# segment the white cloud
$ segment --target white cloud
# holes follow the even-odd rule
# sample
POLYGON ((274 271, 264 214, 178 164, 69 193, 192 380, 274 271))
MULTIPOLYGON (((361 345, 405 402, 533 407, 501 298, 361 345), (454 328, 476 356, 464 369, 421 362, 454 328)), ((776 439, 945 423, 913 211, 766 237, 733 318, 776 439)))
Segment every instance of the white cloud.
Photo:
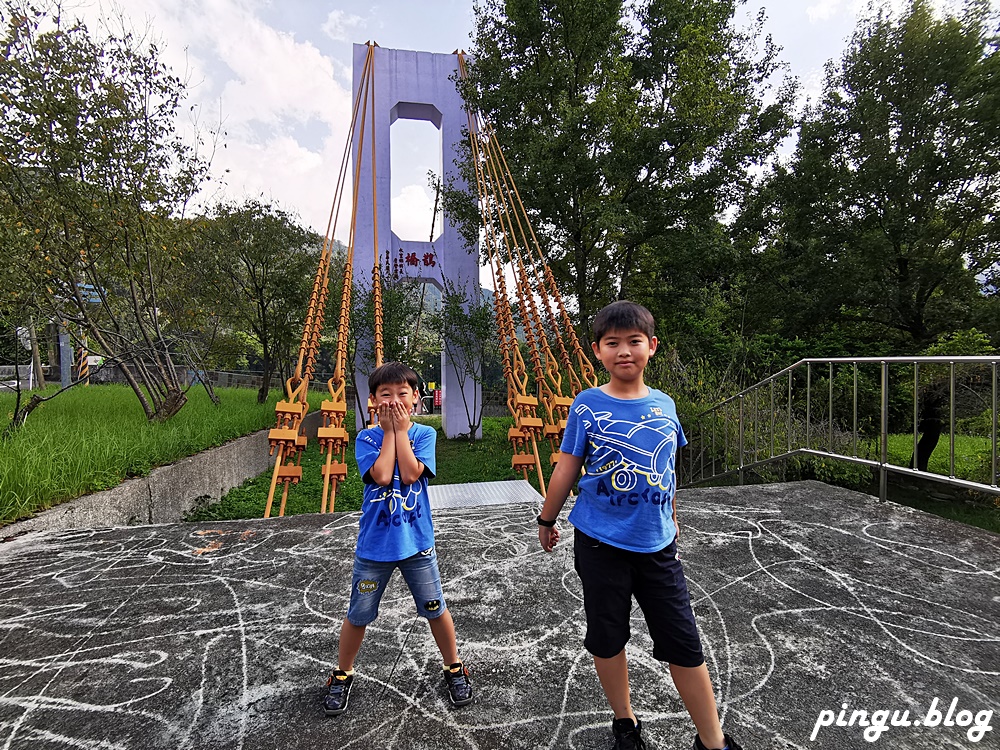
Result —
POLYGON ((328 36, 335 41, 350 41, 349 30, 358 26, 364 23, 364 19, 357 15, 346 13, 341 10, 333 10, 329 14, 325 22, 322 27, 322 31, 328 36))
MULTIPOLYGON (((901 13, 907 6, 909 0, 853 0, 819 0, 806 8, 806 13, 811 24, 828 22, 835 18, 842 17, 853 20, 865 14, 869 8, 876 10, 884 8, 895 14, 901 13)), ((938 10, 949 9, 955 11, 960 4, 956 0, 932 0, 932 6, 938 10)))
MULTIPOLYGON (((428 188, 415 184, 403 186, 398 194, 391 198, 392 231, 402 240, 428 241, 430 234, 433 210, 433 196, 428 188)), ((435 225, 435 234, 441 234, 440 216, 435 225)))
POLYGON ((842 0, 819 0, 821 1, 806 8, 806 10, 810 23, 815 23, 819 21, 827 21, 835 15, 843 4, 842 0))
MULTIPOLYGON (((307 225, 320 232, 325 231, 335 185, 336 172, 348 134, 351 93, 336 77, 344 73, 344 63, 335 61, 310 42, 266 24, 259 14, 269 6, 268 0, 192 0, 183 4, 165 0, 129 0, 126 11, 136 29, 151 28, 164 62, 190 84, 188 105, 196 105, 201 128, 221 127, 224 132, 213 160, 213 179, 200 196, 206 204, 223 197, 238 201, 246 195, 261 195, 298 214, 307 225)), ((83 9, 90 26, 97 28, 98 15, 112 15, 108 7, 94 4, 83 9)))

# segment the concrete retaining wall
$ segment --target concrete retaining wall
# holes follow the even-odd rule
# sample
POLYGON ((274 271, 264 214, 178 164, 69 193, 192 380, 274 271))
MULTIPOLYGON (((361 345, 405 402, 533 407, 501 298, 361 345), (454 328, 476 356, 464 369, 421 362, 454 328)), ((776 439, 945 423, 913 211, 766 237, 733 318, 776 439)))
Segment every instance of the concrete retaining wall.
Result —
MULTIPOLYGON (((273 467, 273 458, 268 455, 267 429, 153 470, 148 476, 127 480, 117 487, 77 498, 44 511, 31 518, 0 527, 0 539, 6 539, 29 532, 60 529, 97 528, 169 523, 178 521, 197 506, 217 501, 231 489, 273 467)), ((305 419, 305 434, 313 441, 321 419, 321 412, 314 412, 305 419)))

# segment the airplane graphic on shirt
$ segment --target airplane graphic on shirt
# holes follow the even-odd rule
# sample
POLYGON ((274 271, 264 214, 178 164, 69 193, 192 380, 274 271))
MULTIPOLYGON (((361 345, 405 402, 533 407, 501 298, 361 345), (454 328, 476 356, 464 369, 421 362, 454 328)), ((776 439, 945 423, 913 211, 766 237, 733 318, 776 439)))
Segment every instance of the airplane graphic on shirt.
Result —
POLYGON ((588 473, 598 475, 611 472, 611 485, 617 492, 628 492, 636 487, 639 474, 647 477, 649 484, 664 490, 672 490, 675 484, 672 459, 676 451, 679 425, 675 419, 665 415, 653 415, 648 419, 637 422, 615 419, 610 411, 594 412, 588 405, 580 404, 573 410, 580 416, 589 436, 595 432, 599 435, 598 441, 588 437, 592 453, 588 460, 588 465, 597 467, 592 472, 588 467, 588 473), (649 451, 641 446, 653 446, 649 451))

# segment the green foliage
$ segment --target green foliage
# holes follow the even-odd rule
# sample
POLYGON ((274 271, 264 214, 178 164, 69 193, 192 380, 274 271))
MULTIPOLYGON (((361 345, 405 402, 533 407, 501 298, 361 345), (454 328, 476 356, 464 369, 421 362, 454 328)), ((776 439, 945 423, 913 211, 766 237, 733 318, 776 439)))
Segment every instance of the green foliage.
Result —
POLYGON ((872 470, 868 467, 841 461, 811 456, 795 456, 777 465, 760 467, 754 471, 764 482, 814 480, 861 491, 866 491, 870 488, 872 479, 872 470))
POLYGON ((996 349, 992 344, 988 336, 975 328, 966 330, 940 334, 934 343, 925 348, 921 354, 928 356, 984 356, 996 353, 996 349))
MULTIPOLYGON (((597 309, 623 294, 665 313, 670 309, 660 299, 671 300, 678 309, 690 303, 694 315, 715 302, 699 290, 717 281, 731 251, 717 220, 724 210, 742 199, 753 167, 767 160, 788 131, 793 85, 786 83, 769 93, 767 79, 780 68, 774 47, 762 35, 760 18, 744 33, 732 23, 736 3, 713 0, 645 0, 635 3, 607 0, 584 3, 558 0, 540 4, 531 0, 485 0, 477 6, 469 79, 461 84, 464 97, 491 123, 560 288, 579 305, 580 324, 585 327, 597 309)), ((453 211, 446 192, 445 210, 471 219, 471 212, 453 211)), ((476 184, 471 162, 465 163, 468 184, 476 184)), ((478 218, 469 228, 469 239, 478 233, 478 218)))
POLYGON ((956 433, 963 435, 974 436, 991 436, 994 423, 994 418, 992 409, 988 409, 975 416, 956 420, 956 433))
POLYGON ((148 419, 167 419, 185 404, 174 361, 197 359, 189 317, 172 294, 176 268, 182 266, 188 226, 177 219, 206 177, 207 163, 178 135, 176 123, 186 86, 163 65, 156 45, 128 30, 96 37, 80 22, 68 19, 59 3, 4 0, 0 6, 0 19, 4 24, 0 70, 0 239, 12 252, 5 265, 1 295, 38 312, 37 319, 65 320, 77 341, 85 339, 91 352, 120 363, 148 419))
MULTIPOLYGON (((297 355, 306 311, 323 241, 319 235, 301 226, 295 217, 272 204, 247 198, 241 203, 219 203, 208 217, 197 221, 198 240, 192 247, 187 266, 188 293, 205 315, 212 317, 223 334, 223 343, 232 345, 242 338, 248 339, 242 352, 258 355, 264 382, 257 397, 262 404, 267 399, 271 374, 283 363, 286 375, 290 375, 291 363, 297 355)), ((335 264, 332 273, 335 283, 330 298, 339 301, 335 280, 341 277, 335 264)))
POLYGON ((1000 253, 997 214, 1000 196, 1000 57, 988 2, 968 1, 959 16, 938 16, 928 0, 912 0, 899 17, 880 6, 862 19, 840 62, 829 66, 822 100, 804 112, 794 159, 763 184, 741 222, 750 277, 748 311, 755 324, 790 336, 839 329, 860 349, 873 342, 884 353, 913 353, 926 347, 939 335, 983 321, 997 322, 997 303, 991 294, 1000 253))
POLYGON ((460 388, 469 430, 465 433, 473 440, 481 427, 484 403, 482 397, 476 398, 466 394, 466 387, 474 385, 482 386, 488 374, 498 369, 500 360, 499 341, 493 306, 482 293, 476 300, 469 292, 469 287, 447 280, 444 287, 440 309, 430 316, 428 322, 438 335, 447 354, 449 366, 455 374, 460 388))
MULTIPOLYGON (((212 405, 202 388, 190 392, 189 406, 168 423, 149 422, 129 389, 118 385, 98 385, 66 391, 59 399, 44 403, 16 435, 3 443, 0 452, 0 523, 7 523, 76 496, 116 486, 127 477, 146 475, 153 468, 273 425, 276 396, 263 405, 257 404, 253 392, 245 389, 219 389, 220 406, 212 405)), ((0 391, 0 415, 10 416, 14 396, 0 391)), ((313 407, 318 409, 323 393, 309 393, 313 407)))
MULTIPOLYGON (((954 476, 976 482, 990 484, 990 470, 988 466, 991 453, 989 435, 988 431, 986 434, 967 435, 955 434, 955 467, 954 476)), ((889 463, 897 466, 908 467, 913 453, 913 438, 911 433, 907 435, 889 435, 888 440, 888 449, 889 463)), ((945 476, 951 476, 951 465, 950 444, 946 433, 930 457, 928 465, 929 472, 945 476)))

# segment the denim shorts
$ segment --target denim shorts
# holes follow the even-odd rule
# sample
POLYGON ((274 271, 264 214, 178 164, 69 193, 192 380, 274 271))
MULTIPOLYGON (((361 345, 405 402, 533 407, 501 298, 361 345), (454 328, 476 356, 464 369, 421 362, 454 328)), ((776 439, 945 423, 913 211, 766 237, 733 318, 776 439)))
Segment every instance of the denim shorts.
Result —
POLYGON ((443 614, 446 609, 437 562, 436 552, 434 547, 400 561, 374 561, 355 556, 350 601, 347 618, 353 625, 360 627, 368 625, 377 618, 380 601, 394 571, 398 566, 411 592, 419 615, 428 619, 433 619, 443 614))
POLYGON ((600 541, 576 529, 574 533, 575 566, 583 585, 587 630, 584 646, 591 654, 600 658, 612 658, 623 650, 630 637, 630 624, 633 595, 643 613, 653 645, 653 658, 682 667, 698 667, 705 661, 682 566, 676 555, 675 541, 658 552, 642 553, 628 551, 600 541))

